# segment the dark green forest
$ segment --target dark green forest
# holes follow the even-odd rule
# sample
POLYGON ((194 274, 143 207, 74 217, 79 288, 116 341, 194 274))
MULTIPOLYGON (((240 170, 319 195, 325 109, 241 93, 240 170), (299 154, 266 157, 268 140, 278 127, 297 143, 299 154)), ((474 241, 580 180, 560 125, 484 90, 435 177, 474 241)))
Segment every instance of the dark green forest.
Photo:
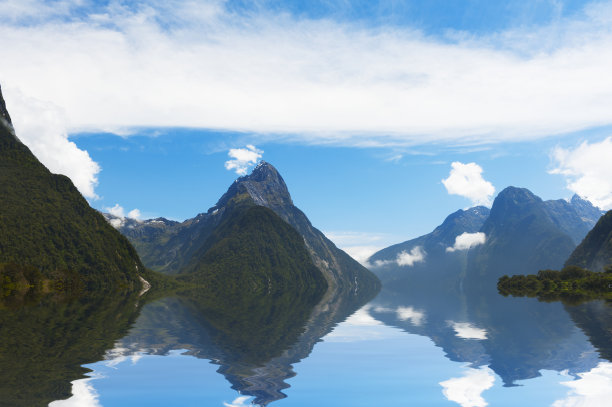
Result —
POLYGON ((25 272, 18 276, 14 272, 9 275, 3 274, 1 279, 24 280, 26 276, 55 280, 73 280, 75 271, 85 286, 98 288, 112 286, 132 287, 139 286, 138 273, 144 269, 136 252, 127 239, 111 227, 103 216, 89 206, 87 202, 67 177, 50 173, 36 158, 11 132, 7 126, 0 124, 0 209, 0 263, 19 265, 25 270, 35 266, 40 274, 25 272))
POLYGON ((588 301, 598 299, 612 300, 612 266, 608 266, 604 272, 594 272, 575 266, 567 266, 560 270, 540 270, 537 275, 524 275, 504 276, 499 279, 497 287, 500 294, 505 295, 535 297, 543 301, 554 301, 561 300, 569 304, 577 304, 588 301))

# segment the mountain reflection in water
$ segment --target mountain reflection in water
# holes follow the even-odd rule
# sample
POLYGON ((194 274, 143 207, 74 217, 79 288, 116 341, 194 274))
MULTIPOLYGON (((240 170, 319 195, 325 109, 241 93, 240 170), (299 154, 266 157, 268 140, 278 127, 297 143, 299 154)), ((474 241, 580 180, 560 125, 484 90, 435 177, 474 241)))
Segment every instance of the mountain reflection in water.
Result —
MULTIPOLYGON (((477 403, 485 403, 502 383, 507 388, 526 384, 528 380, 544 375, 547 384, 552 380, 578 392, 594 378, 607 377, 612 353, 612 307, 603 301, 574 305, 541 302, 528 298, 505 298, 495 292, 468 294, 446 288, 438 292, 406 287, 397 290, 387 287, 372 301, 373 292, 359 295, 331 290, 323 296, 295 295, 250 296, 239 293, 211 293, 195 290, 157 299, 124 294, 53 300, 49 297, 25 306, 10 303, 0 310, 1 360, 0 406, 46 406, 53 400, 70 398, 75 393, 71 400, 53 402, 51 406, 78 405, 77 393, 100 393, 101 401, 91 406, 122 405, 120 392, 131 392, 130 383, 118 390, 118 404, 107 397, 108 388, 96 381, 79 380, 88 371, 81 365, 106 359, 107 375, 124 360, 136 361, 146 355, 187 355, 175 368, 188 370, 167 372, 180 376, 179 382, 193 373, 189 369, 207 370, 208 363, 198 364, 189 361, 210 361, 230 385, 202 388, 218 400, 226 399, 230 387, 238 392, 231 405, 259 404, 263 406, 284 398, 289 379, 295 376, 294 365, 310 356, 320 338, 327 338, 309 364, 300 364, 297 374, 318 383, 291 379, 293 390, 284 405, 308 405, 306 394, 313 384, 347 396, 344 385, 372 382, 374 373, 347 367, 377 361, 375 354, 387 355, 399 346, 403 353, 389 359, 378 359, 377 375, 387 371, 388 384, 373 382, 362 389, 369 397, 405 399, 416 395, 424 383, 403 382, 408 371, 416 370, 414 365, 391 366, 395 359, 410 362, 411 344, 419 337, 429 338, 446 355, 430 362, 428 405, 450 405, 460 399, 454 392, 465 383, 476 384, 477 403), (397 381, 403 383, 399 395, 386 392, 397 381), (390 332, 392 343, 368 334, 390 332), (556 379, 546 372, 568 372, 571 377, 556 379), (351 327, 360 329, 356 337, 349 337, 351 327), (347 377, 327 377, 330 370, 347 377), (334 326, 351 316, 337 331, 334 326)), ((163 403, 174 400, 173 388, 169 387, 163 403)))
POLYGON ((600 357, 610 360, 612 341, 612 307, 601 300, 581 305, 565 305, 560 302, 540 302, 532 298, 503 297, 493 290, 468 293, 450 289, 434 292, 404 287, 400 292, 385 287, 375 300, 370 303, 370 315, 387 325, 397 327, 409 333, 427 336, 453 361, 466 362, 473 368, 487 366, 502 378, 505 386, 515 386, 516 382, 541 376, 541 370, 567 371, 571 374, 588 371, 598 365, 600 357))

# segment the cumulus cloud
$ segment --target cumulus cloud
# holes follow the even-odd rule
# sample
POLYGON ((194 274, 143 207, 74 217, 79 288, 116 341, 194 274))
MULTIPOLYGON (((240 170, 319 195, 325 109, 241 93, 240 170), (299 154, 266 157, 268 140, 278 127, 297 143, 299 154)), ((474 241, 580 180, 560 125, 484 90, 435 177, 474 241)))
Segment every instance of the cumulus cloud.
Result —
POLYGON ((408 252, 404 250, 397 255, 396 259, 392 260, 378 260, 374 262, 374 267, 380 267, 385 266, 391 264, 396 264, 399 266, 412 266, 416 263, 425 261, 426 253, 422 246, 415 246, 408 252))
POLYGON ((608 405, 612 397, 612 363, 602 362, 588 372, 577 374, 580 378, 576 380, 564 382, 560 383, 571 389, 565 399, 555 401, 552 406, 555 407, 595 407, 608 405))
POLYGON ((425 313, 412 307, 407 307, 399 306, 395 311, 398 319, 402 321, 410 321, 413 325, 417 326, 421 326, 425 319, 425 313))
POLYGON ((456 237, 454 245, 451 247, 447 247, 446 251, 449 252, 468 250, 471 248, 481 244, 484 244, 486 240, 486 234, 481 232, 471 233, 465 232, 456 237))
POLYGON ((83 379, 72 381, 72 396, 65 400, 54 401, 49 404, 49 407, 101 407, 99 400, 99 395, 93 386, 91 382, 93 379, 83 379))
POLYGON ((230 171, 232 170, 239 175, 245 175, 250 167, 256 163, 262 157, 263 151, 258 149, 252 145, 247 145, 246 148, 229 149, 228 155, 232 159, 225 162, 225 168, 230 171))
POLYGON ((479 328, 475 326, 468 322, 457 322, 449 321, 449 323, 455 332, 457 337, 465 339, 472 339, 483 340, 487 338, 487 332, 485 329, 479 328))
POLYGON ((329 19, 311 19, 263 9, 247 13, 228 10, 223 1, 137 2, 124 7, 115 2, 88 9, 90 2, 68 1, 49 2, 31 0, 3 2, 0 8, 0 46, 4 52, 0 77, 14 88, 38 100, 53 100, 67 115, 69 131, 147 126, 182 126, 281 134, 312 142, 360 145, 412 145, 418 143, 448 141, 471 143, 524 140, 612 123, 612 51, 612 9, 609 2, 597 2, 579 13, 536 29, 528 27, 492 34, 453 33, 431 37, 411 27, 372 27, 329 19), (81 3, 78 13, 72 12, 81 3))
POLYGON ((371 309, 378 313, 392 313, 396 314, 397 319, 401 321, 410 321, 413 325, 417 326, 421 326, 425 320, 425 312, 421 310, 416 309, 410 306, 400 306, 395 309, 381 306, 377 306, 371 309))
POLYGON ((552 158, 556 167, 549 172, 553 174, 559 174, 565 176, 567 181, 567 188, 601 208, 607 210, 612 209, 612 137, 608 137, 604 141, 592 143, 584 142, 574 149, 555 148, 552 152, 552 158))
POLYGON ((481 205, 490 206, 492 197, 495 191, 495 189, 491 183, 485 180, 482 176, 483 169, 477 164, 472 162, 467 164, 459 162, 453 162, 451 165, 451 170, 448 178, 441 180, 450 195, 459 195, 470 199, 474 205, 481 205))
POLYGON ((242 396, 238 397, 230 403, 224 402, 222 404, 226 407, 243 407, 252 406, 251 402, 247 402, 252 398, 249 396, 242 396))
POLYGON ((483 367, 479 369, 468 368, 467 372, 462 377, 450 379, 439 383, 443 388, 443 394, 449 401, 453 401, 464 407, 486 407, 488 404, 482 396, 484 391, 493 387, 495 381, 495 377, 492 371, 487 367, 483 367))
POLYGON ((7 93, 10 97, 7 107, 11 115, 16 134, 21 141, 30 148, 32 152, 51 172, 68 176, 76 187, 86 198, 93 199, 98 198, 95 191, 98 181, 97 175, 100 171, 100 167, 89 155, 87 151, 81 150, 72 142, 68 138, 68 125, 66 116, 61 108, 52 103, 24 96, 21 92, 13 90, 9 87, 7 93))
POLYGON ((141 214, 139 210, 138 209, 134 209, 130 211, 126 214, 124 208, 117 203, 112 207, 108 207, 104 208, 110 214, 120 218, 129 218, 139 220, 141 216, 141 214))
POLYGON ((403 251, 398 254, 396 261, 399 266, 413 266, 415 263, 422 262, 425 260, 426 253, 421 246, 416 246, 409 252, 403 251))

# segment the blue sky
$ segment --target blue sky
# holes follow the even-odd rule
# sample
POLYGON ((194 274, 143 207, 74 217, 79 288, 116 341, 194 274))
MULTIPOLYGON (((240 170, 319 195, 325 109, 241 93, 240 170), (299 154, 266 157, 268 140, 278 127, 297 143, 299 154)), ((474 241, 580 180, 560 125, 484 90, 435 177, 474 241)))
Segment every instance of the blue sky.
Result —
POLYGON ((3 50, 0 81, 18 135, 50 170, 70 176, 95 209, 121 206, 126 214, 137 208, 142 218, 161 216, 182 220, 210 208, 238 174, 225 168, 231 148, 239 153, 251 145, 282 172, 297 205, 331 238, 357 255, 429 232, 451 212, 478 203, 487 203, 507 185, 524 186, 546 199, 566 198, 577 192, 605 209, 612 208, 612 142, 610 136, 612 97, 612 2, 550 0, 520 1, 451 0, 413 1, 175 1, 0 0, 0 45, 3 50))

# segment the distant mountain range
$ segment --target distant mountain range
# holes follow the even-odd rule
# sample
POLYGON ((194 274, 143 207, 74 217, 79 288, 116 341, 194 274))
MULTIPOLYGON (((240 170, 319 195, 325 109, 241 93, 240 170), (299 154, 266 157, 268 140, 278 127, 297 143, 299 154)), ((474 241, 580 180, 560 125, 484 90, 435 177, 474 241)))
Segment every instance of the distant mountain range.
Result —
MULTIPOLYGON (((219 270, 228 268, 219 264, 220 260, 241 255, 237 245, 231 246, 227 242, 231 234, 240 232, 240 228, 226 227, 237 216, 244 216, 249 211, 268 218, 267 226, 270 233, 286 224, 299 234, 312 262, 324 277, 327 284, 335 289, 350 291, 366 290, 375 292, 380 286, 379 280, 368 270, 338 248, 318 230, 314 228, 302 211, 295 207, 283 178, 271 164, 261 161, 250 175, 238 178, 216 204, 206 212, 180 223, 161 218, 143 221, 121 218, 108 214, 104 214, 108 221, 120 230, 135 246, 146 266, 161 272, 171 274, 209 273, 214 267, 219 270), (219 250, 221 244, 224 255, 213 254, 213 250, 219 250)), ((296 242, 283 238, 272 244, 262 235, 258 239, 253 235, 252 241, 261 246, 255 250, 270 253, 272 249, 288 245, 297 246, 296 242)), ((256 263, 269 261, 260 256, 256 263)), ((254 262, 246 259, 241 267, 254 262)), ((252 221, 256 222, 256 216, 252 215, 252 221)), ((287 255, 287 259, 297 257, 287 255)), ((302 269, 309 268, 305 264, 302 269)))
POLYGON ((140 287, 139 276, 146 272, 136 252, 127 239, 110 226, 102 216, 89 206, 67 176, 52 174, 16 136, 0 89, 0 192, 0 264, 10 264, 11 275, 7 277, 15 282, 26 281, 31 284, 36 280, 77 280, 89 286, 104 287, 116 285, 140 287))
POLYGON ((604 213, 576 195, 569 201, 562 200, 544 201, 525 188, 508 187, 498 194, 490 211, 483 206, 455 212, 431 233, 384 249, 376 253, 368 260, 373 270, 384 283, 409 284, 428 283, 451 287, 460 285, 468 287, 495 286, 498 278, 505 274, 529 274, 544 268, 559 268, 604 213))

